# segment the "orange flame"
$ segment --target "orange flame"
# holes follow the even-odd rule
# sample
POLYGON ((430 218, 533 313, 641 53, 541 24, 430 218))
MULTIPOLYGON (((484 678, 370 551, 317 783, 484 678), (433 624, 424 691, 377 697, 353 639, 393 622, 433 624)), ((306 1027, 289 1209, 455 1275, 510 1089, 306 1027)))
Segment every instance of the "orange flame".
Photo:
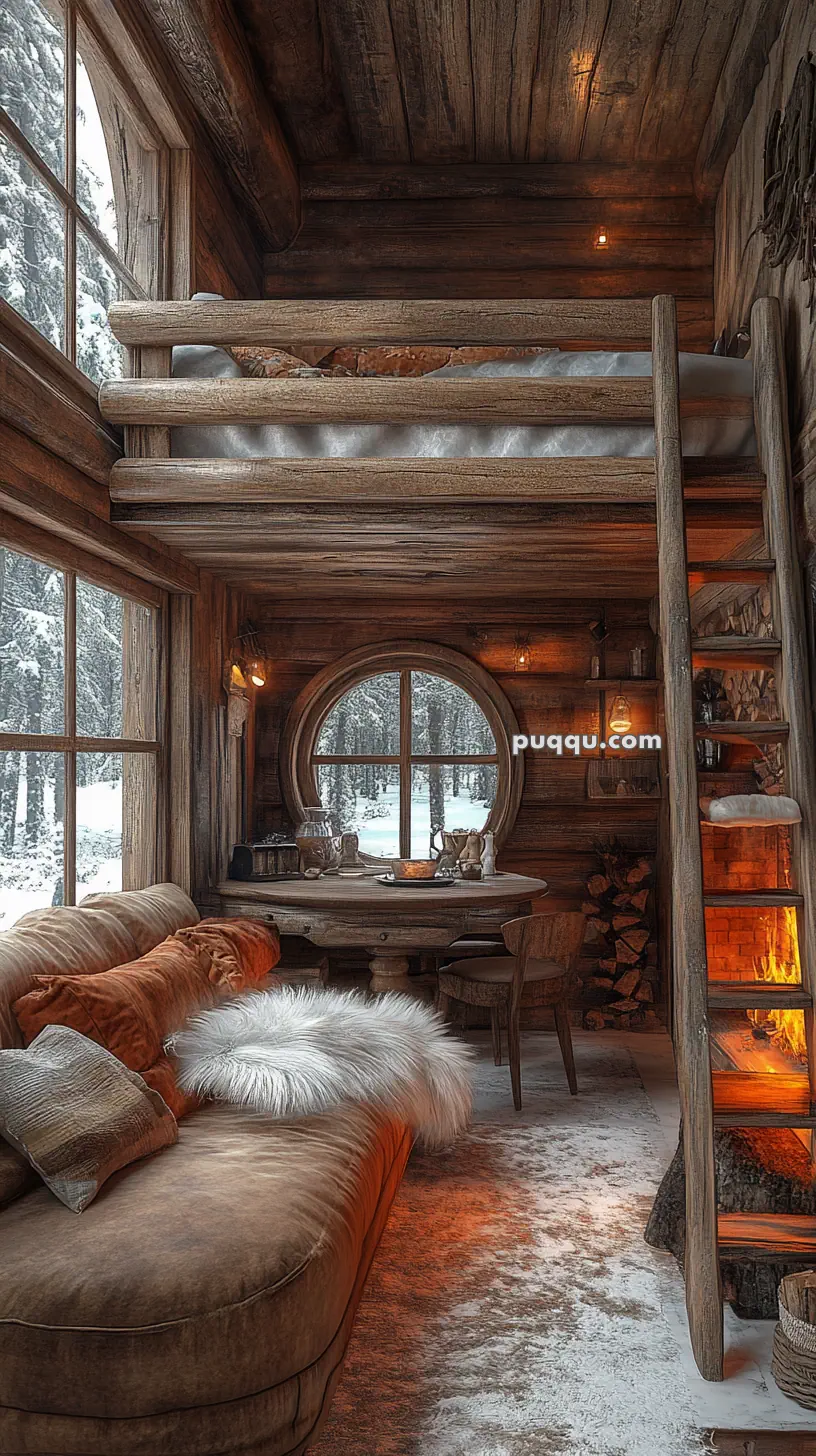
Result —
MULTIPOLYGON (((801 969, 798 948, 796 913, 794 907, 782 907, 782 922, 781 933, 778 918, 774 918, 768 953, 753 960, 757 981, 781 984, 801 985, 801 969)), ((762 1026, 769 1031, 771 1041, 787 1054, 798 1060, 805 1061, 807 1052, 804 1013, 800 1010, 774 1009, 769 1011, 757 1010, 748 1012, 749 1019, 757 1026, 762 1026)))

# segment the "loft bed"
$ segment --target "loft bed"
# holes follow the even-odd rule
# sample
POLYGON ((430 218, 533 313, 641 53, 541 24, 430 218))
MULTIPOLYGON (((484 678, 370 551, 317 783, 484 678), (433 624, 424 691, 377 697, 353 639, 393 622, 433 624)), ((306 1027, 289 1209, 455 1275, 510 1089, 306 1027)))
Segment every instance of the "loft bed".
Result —
MULTIPOLYGON (((433 508, 434 514, 498 509, 497 522, 523 501, 552 521, 567 513, 592 594, 630 588, 645 559, 624 541, 608 573, 609 508, 633 523, 650 515, 645 550, 656 555, 668 816, 661 829, 662 946, 672 962, 672 1010, 682 1111, 686 1185, 686 1298, 694 1356, 706 1379, 724 1378, 720 1255, 753 1257, 761 1214, 735 1253, 734 1232, 718 1225, 713 1139, 715 1125, 816 1126, 816 1046, 811 972, 816 963, 812 821, 816 800, 803 640, 804 610, 793 535, 785 373, 778 302, 760 298, 752 311, 753 364, 679 358, 676 301, 666 295, 653 300, 587 301, 242 302, 126 303, 110 308, 112 331, 129 348, 134 378, 103 385, 99 405, 108 421, 126 426, 126 459, 114 465, 111 486, 116 521, 126 529, 164 532, 204 563, 247 561, 246 571, 275 568, 263 542, 295 507, 304 514, 299 529, 321 550, 321 510, 344 522, 348 540, 362 540, 376 513, 433 508), (764 666, 774 657, 782 722, 770 729, 787 744, 787 791, 801 808, 802 822, 792 827, 792 890, 733 897, 704 896, 691 683, 696 666, 764 666), (708 1005, 752 1006, 750 987, 712 987, 707 971, 705 909, 726 902, 797 907, 808 1051, 807 1073, 783 1079, 790 1106, 773 1102, 773 1077, 712 1074, 708 1005), (580 347, 595 373, 583 373, 578 355, 527 372, 441 371, 436 378, 261 379, 173 374, 173 349, 292 344, 466 343, 580 347), (776 639, 692 637, 689 593, 693 586, 761 579, 771 586, 776 639), (301 447, 359 444, 358 426, 378 430, 378 446, 428 445, 417 422, 435 430, 473 428, 496 452, 447 455, 310 454, 301 447), (508 445, 530 431, 590 430, 604 432, 614 453, 558 454, 537 435, 538 456, 510 455, 508 445), (725 458, 683 459, 681 423, 718 424, 728 445, 725 458), (634 428, 652 453, 622 452, 620 432, 634 428), (764 519, 765 558, 744 549, 764 519), (181 442, 207 447, 209 454, 178 457, 181 442), (755 419, 759 460, 747 454, 755 419), (619 361, 617 371, 598 372, 599 362, 619 361), (729 536, 729 526, 747 504, 748 513, 729 536), (728 430, 742 431, 739 456, 728 430), (289 451, 269 452, 269 442, 288 443, 289 451), (349 436, 320 434, 353 427, 349 436), (503 427, 522 434, 497 437, 503 427)), ((554 575, 570 576, 566 591, 575 596, 577 575, 564 572, 554 527, 554 575)), ((778 1242, 783 1219, 773 1216, 766 1243, 778 1242)), ((815 1219, 806 1254, 813 1261, 815 1219)))
MULTIPOLYGON (((391 423, 176 425, 170 434, 173 458, 291 459, 296 458, 483 458, 600 457, 640 458, 654 455, 654 431, 649 421, 610 421, 552 425, 517 422, 513 424, 391 423)), ((720 356, 680 352, 680 400, 724 398, 745 403, 744 415, 688 414, 682 421, 683 454, 687 456, 755 456, 756 446, 750 407, 753 386, 751 361, 720 356)), ((519 358, 447 365, 423 374, 426 381, 616 378, 649 378, 652 371, 651 352, 631 349, 582 350, 551 348, 519 358)), ((173 380, 239 380, 248 376, 242 366, 224 347, 203 344, 175 346, 172 358, 173 380)), ((220 302, 220 295, 198 294, 192 302, 220 302)))

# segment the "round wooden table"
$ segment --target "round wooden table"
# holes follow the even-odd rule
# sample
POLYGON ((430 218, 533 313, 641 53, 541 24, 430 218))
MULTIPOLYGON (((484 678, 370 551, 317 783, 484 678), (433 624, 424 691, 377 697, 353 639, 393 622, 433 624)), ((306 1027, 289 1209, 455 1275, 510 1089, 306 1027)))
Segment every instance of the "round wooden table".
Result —
POLYGON ((218 885, 222 914, 247 916, 273 922, 281 933, 300 935, 325 948, 365 948, 370 958, 371 990, 401 989, 407 977, 410 954, 442 951, 465 934, 495 933, 505 920, 532 912, 532 901, 547 894, 547 881, 521 875, 501 873, 480 881, 457 880, 453 885, 434 887, 433 882, 414 888, 383 886, 374 877, 353 878, 330 876, 317 879, 259 883, 228 881, 218 885))

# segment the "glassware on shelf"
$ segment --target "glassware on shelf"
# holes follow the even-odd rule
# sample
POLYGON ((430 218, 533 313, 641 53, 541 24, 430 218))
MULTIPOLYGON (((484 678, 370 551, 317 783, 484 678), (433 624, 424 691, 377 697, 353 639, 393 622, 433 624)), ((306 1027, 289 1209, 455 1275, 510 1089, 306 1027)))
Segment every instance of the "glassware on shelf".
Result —
POLYGON ((303 812, 305 817, 296 829, 295 842, 298 848, 301 872, 311 869, 322 871, 328 868, 334 859, 336 848, 336 836, 330 820, 330 811, 322 806, 305 806, 303 812))

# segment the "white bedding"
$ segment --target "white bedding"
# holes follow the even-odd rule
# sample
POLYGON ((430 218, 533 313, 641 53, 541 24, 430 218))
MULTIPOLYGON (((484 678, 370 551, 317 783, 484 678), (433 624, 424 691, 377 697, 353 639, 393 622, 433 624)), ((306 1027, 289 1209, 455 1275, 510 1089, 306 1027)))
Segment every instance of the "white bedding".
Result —
MULTIPOLYGON (((185 426, 172 429, 172 454, 177 457, 251 458, 256 457, 426 457, 651 456, 654 452, 653 430, 645 424, 612 423, 562 426, 393 425, 251 426, 185 426)), ((555 350, 526 358, 469 365, 446 366, 426 378, 521 377, 608 375, 651 376, 650 352, 574 351, 555 350)), ((707 355, 680 353, 680 395, 752 395, 752 367, 750 361, 707 355)), ((688 418, 682 424, 684 455, 754 455, 757 448, 749 419, 688 418)), ((240 378, 242 370, 223 349, 207 346, 187 346, 173 349, 174 378, 240 378)))

